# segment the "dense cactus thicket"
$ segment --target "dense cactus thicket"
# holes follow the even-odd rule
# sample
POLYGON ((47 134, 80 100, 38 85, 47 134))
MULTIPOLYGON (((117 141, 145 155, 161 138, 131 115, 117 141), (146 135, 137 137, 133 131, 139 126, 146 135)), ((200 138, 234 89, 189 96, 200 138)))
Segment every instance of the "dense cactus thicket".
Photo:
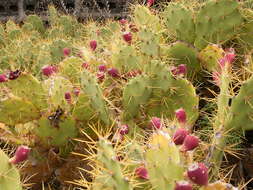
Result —
POLYGON ((35 189, 80 189, 103 190, 190 190, 194 189, 207 190, 235 190, 244 186, 244 179, 232 179, 231 164, 226 159, 232 155, 236 156, 240 154, 237 148, 246 132, 253 130, 252 114, 253 110, 252 84, 253 10, 251 1, 221 0, 179 0, 160 4, 161 9, 154 9, 158 6, 153 0, 149 0, 144 4, 131 5, 131 14, 126 18, 118 21, 107 20, 102 24, 95 21, 78 22, 76 18, 68 15, 60 14, 52 5, 48 9, 49 26, 45 26, 40 16, 28 15, 21 26, 10 20, 0 26, 0 137, 3 149, 0 153, 2 163, 0 169, 0 189, 8 190, 35 189), (8 149, 3 145, 8 143, 8 149))

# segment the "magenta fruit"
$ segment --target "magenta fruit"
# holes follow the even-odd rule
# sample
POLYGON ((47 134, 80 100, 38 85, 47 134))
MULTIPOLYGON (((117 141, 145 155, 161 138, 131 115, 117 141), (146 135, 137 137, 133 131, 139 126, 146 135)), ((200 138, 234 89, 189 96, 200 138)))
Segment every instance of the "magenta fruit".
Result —
POLYGON ((6 75, 4 74, 0 74, 0 83, 8 81, 8 79, 6 75))
POLYGON ((162 128, 161 119, 157 117, 153 117, 152 116, 151 121, 150 123, 153 128, 157 129, 161 129, 162 128))
POLYGON ((47 76, 48 77, 54 74, 55 72, 56 74, 57 68, 54 66, 46 66, 42 68, 42 71, 43 75, 47 76))
POLYGON ((71 103, 71 93, 70 92, 66 92, 65 95, 65 100, 69 103, 71 103))
POLYGON ((177 182, 176 183, 175 190, 193 190, 192 186, 189 182, 185 181, 179 181, 177 182))
POLYGON ((16 70, 14 71, 10 71, 8 77, 9 80, 14 80, 18 78, 21 74, 21 71, 20 70, 16 70))
POLYGON ((87 69, 89 68, 89 63, 85 62, 82 64, 82 68, 87 69))
POLYGON ((19 146, 16 151, 14 157, 9 160, 10 163, 17 164, 28 159, 29 154, 31 149, 29 147, 25 146, 21 145, 23 146, 19 146))
POLYGON ((121 19, 120 21, 119 19, 119 23, 122 25, 128 24, 126 23, 129 22, 125 19, 121 19))
POLYGON ((190 180, 196 184, 201 186, 203 185, 207 185, 208 183, 208 168, 204 165, 206 164, 200 163, 195 163, 191 165, 190 165, 187 172, 187 175, 190 180))
POLYGON ((119 77, 119 73, 117 69, 115 68, 112 68, 108 69, 108 74, 113 77, 119 77))
POLYGON ((90 47, 92 51, 95 51, 97 47, 97 41, 95 40, 91 40, 90 43, 90 47))
POLYGON ((137 168, 136 167, 135 174, 138 178, 144 179, 148 179, 149 177, 148 178, 148 173, 147 169, 143 166, 141 166, 137 168))
POLYGON ((186 137, 189 133, 188 130, 187 130, 183 128, 178 128, 180 129, 177 129, 173 136, 173 140, 176 145, 182 145, 186 137))
POLYGON ((106 65, 102 64, 103 65, 99 65, 98 68, 100 72, 106 72, 107 70, 107 69, 106 65))
POLYGON ((129 133, 129 126, 127 125, 121 125, 119 129, 119 133, 122 135, 125 135, 129 133))
POLYGON ((71 51, 69 48, 64 48, 63 51, 64 56, 66 57, 70 55, 71 51))
POLYGON ((175 113, 177 120, 181 123, 186 123, 186 119, 187 119, 185 110, 182 108, 181 108, 177 110, 176 109, 175 113))
POLYGON ((131 43, 132 39, 132 34, 129 32, 127 32, 123 34, 123 38, 127 43, 131 43))
POLYGON ((185 64, 181 64, 176 67, 173 67, 171 71, 173 75, 177 76, 180 75, 184 75, 182 76, 186 75, 187 71, 187 68, 185 64))
POLYGON ((183 144, 181 148, 182 151, 190 151, 196 148, 197 146, 198 148, 199 142, 199 138, 193 135, 189 135, 185 137, 183 144))
POLYGON ((147 6, 149 7, 153 5, 155 1, 156 0, 147 0, 147 6))

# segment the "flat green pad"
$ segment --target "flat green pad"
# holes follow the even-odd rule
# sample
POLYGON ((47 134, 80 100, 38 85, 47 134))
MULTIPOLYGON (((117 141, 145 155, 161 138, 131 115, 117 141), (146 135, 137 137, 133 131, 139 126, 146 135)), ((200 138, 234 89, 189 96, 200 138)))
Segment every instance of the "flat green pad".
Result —
POLYGON ((178 39, 185 41, 189 43, 193 43, 195 39, 195 27, 193 17, 193 12, 189 9, 185 8, 183 5, 175 3, 169 3, 168 6, 167 5, 163 14, 163 18, 165 19, 165 23, 167 28, 170 32, 178 37, 178 39))
POLYGON ((67 144, 71 138, 72 138, 76 137, 78 133, 75 120, 74 120, 70 118, 64 118, 64 115, 63 118, 61 118, 59 122, 59 126, 57 127, 50 123, 49 119, 45 117, 42 117, 38 122, 38 126, 35 130, 35 132, 43 141, 46 144, 57 146, 63 146, 67 144))
POLYGON ((18 170, 14 165, 9 163, 9 158, 1 149, 0 151, 0 189, 3 190, 22 190, 22 185, 20 179, 20 175, 18 170))
POLYGON ((253 83, 253 77, 252 77, 242 85, 238 95, 236 96, 232 102, 231 109, 231 117, 228 125, 226 125, 235 129, 252 130, 253 128, 253 87, 252 89, 253 83))
POLYGON ((14 95, 24 99, 25 100, 30 101, 34 106, 40 110, 44 109, 47 107, 46 100, 46 94, 44 89, 43 88, 42 83, 39 82, 36 78, 29 74, 23 74, 15 80, 11 80, 7 82, 9 83, 4 83, 11 91, 14 95))
POLYGON ((32 103, 25 100, 21 98, 13 96, 14 97, 5 98, 0 101, 0 122, 10 125, 23 124, 33 120, 39 119, 40 117, 40 113, 39 111, 32 103))

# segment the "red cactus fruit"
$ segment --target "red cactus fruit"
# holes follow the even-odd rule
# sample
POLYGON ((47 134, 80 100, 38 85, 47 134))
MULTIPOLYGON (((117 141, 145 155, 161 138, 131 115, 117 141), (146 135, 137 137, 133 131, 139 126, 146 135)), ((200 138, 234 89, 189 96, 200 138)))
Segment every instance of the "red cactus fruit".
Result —
POLYGON ((176 67, 173 67, 171 70, 172 74, 176 76, 180 75, 184 75, 182 76, 186 75, 187 71, 187 68, 185 64, 181 64, 176 67))
POLYGON ((129 126, 127 125, 121 125, 119 129, 119 133, 122 135, 125 135, 129 133, 129 126))
POLYGON ((129 22, 125 19, 121 19, 120 21, 119 19, 119 23, 122 25, 128 24, 126 23, 129 22))
POLYGON ((119 71, 115 68, 111 68, 109 69, 108 70, 108 74, 113 77, 119 77, 119 71))
POLYGON ((55 72, 56 74, 57 68, 54 66, 46 66, 42 68, 42 71, 43 75, 47 76, 48 77, 54 74, 55 72))
POLYGON ((98 68, 100 72, 106 72, 107 70, 107 69, 106 65, 102 64, 103 65, 99 65, 98 68))
POLYGON ((199 142, 199 138, 193 135, 187 135, 184 140, 183 144, 181 148, 182 151, 190 151, 196 148, 197 146, 198 148, 199 142))
POLYGON ((177 110, 176 109, 175 113, 177 120, 181 123, 186 123, 186 119, 187 119, 185 110, 182 108, 181 108, 177 110))
POLYGON ((6 74, 0 74, 0 83, 8 81, 8 78, 7 78, 6 74))
POLYGON ((148 179, 149 177, 148 178, 148 173, 147 169, 143 166, 141 166, 135 169, 135 175, 139 178, 144 179, 148 179))
POLYGON ((208 168, 204 165, 206 164, 200 163, 193 163, 195 164, 190 165, 188 169, 187 174, 188 178, 193 182, 198 185, 203 186, 208 184, 208 168))
POLYGON ((9 80, 14 80, 18 78, 21 74, 21 71, 20 70, 16 70, 14 71, 10 71, 8 77, 9 80))
POLYGON ((132 39, 132 34, 129 32, 127 32, 123 34, 123 38, 127 43, 131 43, 132 39))
POLYGON ((74 88, 73 93, 77 96, 79 96, 80 92, 80 89, 78 88, 74 88))
POLYGON ((176 182, 176 185, 174 190, 193 190, 192 186, 189 182, 185 181, 180 181, 176 182))
POLYGON ((71 93, 70 92, 66 92, 65 95, 65 100, 69 103, 71 103, 71 93))
POLYGON ((23 146, 19 146, 16 151, 14 157, 9 160, 10 163, 16 164, 21 162, 27 160, 28 157, 31 149, 29 147, 25 146, 21 145, 23 146))
POLYGON ((90 47, 92 51, 95 51, 97 47, 97 41, 95 40, 91 40, 90 43, 90 47))
POLYGON ((104 72, 98 72, 97 75, 97 79, 101 82, 104 80, 105 76, 104 72))
POLYGON ((173 140, 176 145, 182 145, 187 135, 189 135, 188 129, 187 131, 185 128, 180 128, 178 129, 177 129, 173 136, 173 140))
POLYGON ((156 129, 161 129, 162 127, 161 119, 157 117, 152 117, 150 123, 151 126, 156 129))
POLYGON ((87 69, 89 68, 89 63, 88 62, 84 62, 82 65, 82 68, 87 69))
POLYGON ((67 48, 64 48, 63 51, 64 56, 66 57, 70 55, 71 53, 71 49, 67 48))
POLYGON ((153 5, 155 1, 156 0, 147 0, 147 6, 149 7, 153 5))

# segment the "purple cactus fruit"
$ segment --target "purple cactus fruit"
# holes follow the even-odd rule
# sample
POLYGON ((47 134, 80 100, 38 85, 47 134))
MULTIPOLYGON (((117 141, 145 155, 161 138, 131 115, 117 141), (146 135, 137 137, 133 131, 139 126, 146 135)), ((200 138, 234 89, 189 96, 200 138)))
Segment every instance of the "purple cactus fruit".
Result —
POLYGON ((155 1, 156 0, 147 0, 147 6, 149 7, 153 5, 155 1))
POLYGON ((148 179, 149 177, 148 178, 148 173, 147 169, 143 166, 141 166, 135 169, 135 175, 139 178, 144 179, 148 179))
POLYGON ((183 144, 181 148, 182 151, 190 151, 196 148, 197 146, 198 148, 199 142, 199 138, 193 135, 187 135, 184 140, 183 144))
POLYGON ((131 43, 132 39, 132 34, 129 32, 127 32, 123 34, 123 38, 127 43, 131 43))
POLYGON ((176 185, 174 190, 193 190, 192 186, 189 182, 185 181, 181 180, 183 181, 180 181, 176 182, 176 185))
POLYGON ((98 72, 97 75, 97 79, 101 82, 104 80, 105 76, 104 72, 98 72))
POLYGON ((90 43, 90 47, 92 51, 95 51, 97 47, 97 41, 95 40, 91 40, 90 43))
POLYGON ((25 146, 21 145, 23 146, 19 146, 16 151, 14 157, 9 160, 10 163, 16 164, 21 162, 27 160, 28 157, 31 149, 29 147, 25 146))
POLYGON ((6 74, 0 74, 0 83, 8 81, 8 78, 7 78, 6 74))
POLYGON ((187 172, 187 175, 190 180, 196 184, 202 186, 203 184, 203 186, 208 184, 208 168, 204 165, 206 164, 200 163, 195 163, 191 165, 190 165, 187 172))
POLYGON ((71 51, 72 50, 68 48, 64 48, 63 51, 64 56, 66 57, 70 55, 71 51))
POLYGON ((119 129, 119 133, 122 135, 125 135, 129 133, 129 126, 127 125, 121 125, 119 129))
POLYGON ((47 76, 48 77, 52 75, 57 72, 57 70, 56 66, 46 66, 42 68, 42 71, 43 75, 47 76))
POLYGON ((176 109, 175 113, 177 120, 181 123, 186 123, 186 119, 187 119, 185 110, 182 108, 181 108, 177 110, 176 109))
POLYGON ((98 68, 100 72, 106 72, 107 70, 107 69, 106 65, 102 64, 103 65, 99 65, 98 68))
POLYGON ((157 117, 152 117, 150 123, 153 128, 157 129, 161 129, 162 128, 161 119, 157 117))
POLYGON ((89 63, 85 62, 82 64, 82 68, 87 69, 89 68, 89 63))
POLYGON ((16 70, 14 71, 10 71, 8 77, 9 80, 14 80, 18 78, 21 74, 21 71, 20 70, 16 70))
POLYGON ((70 92, 66 92, 65 95, 65 100, 69 103, 71 103, 71 93, 70 92))
POLYGON ((180 128, 178 129, 177 129, 173 136, 173 142, 177 145, 182 145, 187 135, 189 135, 188 129, 187 131, 185 128, 180 128))
POLYGON ((119 73, 117 69, 115 68, 112 68, 108 69, 108 74, 111 76, 117 78, 115 77, 119 77, 119 73))
POLYGON ((125 19, 121 19, 120 21, 119 19, 119 23, 122 25, 128 24, 126 23, 129 22, 125 19))
POLYGON ((171 71, 173 75, 177 76, 180 75, 184 75, 182 76, 186 75, 187 71, 187 68, 185 64, 181 64, 176 67, 172 67, 171 71))

